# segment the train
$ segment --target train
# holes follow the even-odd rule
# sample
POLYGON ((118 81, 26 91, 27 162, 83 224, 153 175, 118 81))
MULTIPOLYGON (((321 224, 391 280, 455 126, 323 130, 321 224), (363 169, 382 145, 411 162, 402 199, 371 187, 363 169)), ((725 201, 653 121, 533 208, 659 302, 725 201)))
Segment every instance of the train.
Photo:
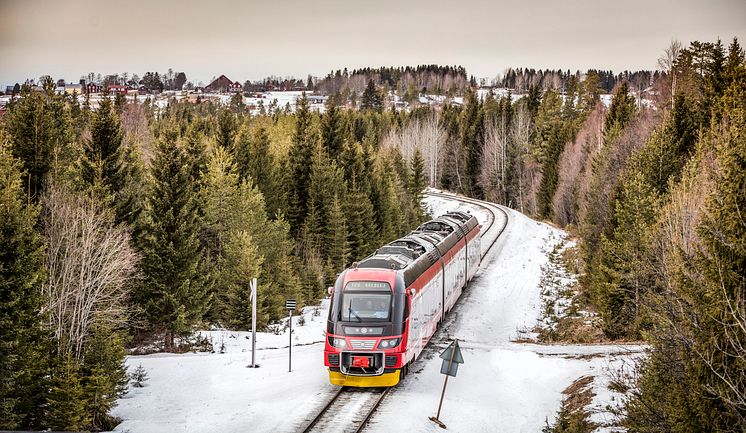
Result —
POLYGON ((407 373, 412 362, 416 360, 477 271, 481 260, 481 227, 474 215, 462 212, 450 212, 423 224, 407 235, 379 248, 371 255, 340 273, 334 285, 328 289, 331 296, 324 349, 324 365, 328 368, 330 384, 354 387, 390 387, 396 385, 407 373))

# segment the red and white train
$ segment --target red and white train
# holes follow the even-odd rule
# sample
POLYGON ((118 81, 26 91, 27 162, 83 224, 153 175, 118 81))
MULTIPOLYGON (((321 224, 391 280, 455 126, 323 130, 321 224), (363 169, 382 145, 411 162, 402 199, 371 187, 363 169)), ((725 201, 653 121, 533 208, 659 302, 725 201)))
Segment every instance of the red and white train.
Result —
POLYGON ((330 383, 341 386, 380 387, 396 385, 407 371, 409 364, 417 358, 444 318, 454 305, 468 282, 476 272, 481 261, 480 226, 473 215, 460 212, 452 212, 423 224, 408 235, 379 248, 375 253, 340 274, 334 286, 329 288, 332 296, 327 324, 324 362, 329 371, 330 383))

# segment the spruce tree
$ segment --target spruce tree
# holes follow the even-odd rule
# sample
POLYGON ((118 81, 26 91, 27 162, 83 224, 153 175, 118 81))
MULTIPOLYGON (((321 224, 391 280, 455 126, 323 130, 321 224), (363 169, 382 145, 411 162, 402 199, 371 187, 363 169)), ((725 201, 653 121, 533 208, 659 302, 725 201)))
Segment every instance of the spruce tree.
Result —
POLYGON ((279 167, 270 149, 271 144, 266 127, 259 125, 252 129, 242 127, 237 137, 234 152, 237 170, 241 180, 246 182, 250 179, 261 191, 265 198, 268 215, 273 216, 277 214, 282 207, 281 197, 278 184, 279 167))
POLYGON ((248 179, 241 181, 233 166, 231 156, 223 150, 216 150, 211 159, 201 195, 205 206, 205 226, 211 234, 209 246, 217 267, 215 291, 219 302, 216 318, 245 329, 247 316, 241 308, 248 298, 249 280, 257 276, 260 289, 257 325, 263 327, 270 321, 282 317, 284 299, 298 297, 299 282, 292 258, 293 245, 289 238, 289 227, 281 217, 271 222, 267 217, 264 199, 259 189, 248 179))
POLYGON ((112 105, 112 101, 107 95, 101 101, 99 107, 92 116, 90 127, 91 137, 85 144, 83 157, 81 163, 81 171, 83 180, 88 186, 101 189, 103 196, 111 195, 117 200, 120 192, 124 187, 124 180, 119 176, 123 173, 121 168, 123 153, 122 145, 123 134, 117 114, 112 105))
POLYGON ((77 363, 70 354, 66 356, 60 360, 60 364, 54 368, 51 380, 51 386, 49 390, 49 396, 46 407, 44 424, 47 428, 64 431, 82 431, 90 424, 86 412, 86 403, 84 390, 82 385, 77 363))
POLYGON ((602 239, 602 248, 598 251, 600 266, 591 268, 591 274, 600 273, 600 275, 591 275, 589 291, 599 309, 603 324, 604 331, 610 338, 639 338, 641 323, 645 320, 641 313, 643 300, 648 290, 653 289, 655 277, 650 266, 650 252, 652 244, 650 232, 655 221, 660 201, 654 188, 648 184, 642 171, 637 168, 632 168, 623 181, 615 208, 615 229, 610 239, 602 239))
POLYGON ((328 107, 321 120, 321 134, 324 148, 330 158, 337 158, 341 152, 345 136, 345 131, 346 127, 345 123, 344 114, 338 107, 332 104, 328 107))
POLYGON ((228 109, 224 108, 219 110, 217 118, 217 125, 216 140, 218 145, 226 149, 231 149, 238 129, 238 122, 236 119, 236 115, 228 109))
MULTIPOLYGON (((240 231, 231 235, 225 242, 223 255, 218 283, 221 290, 218 294, 223 310, 220 316, 231 329, 247 330, 251 329, 251 314, 250 283, 253 277, 258 278, 261 273, 263 258, 260 254, 259 249, 250 234, 246 231, 240 231)), ((257 325, 263 327, 267 322, 267 314, 258 309, 257 325)))
POLYGON ((563 103, 561 95, 557 92, 550 90, 545 93, 536 117, 536 134, 535 157, 541 165, 542 177, 537 197, 537 203, 539 215, 545 218, 551 218, 552 202, 559 178, 559 161, 566 142, 571 138, 572 118, 563 120, 563 103))
POLYGON ((201 320, 210 302, 210 287, 209 276, 205 275, 205 263, 198 237, 200 224, 198 202, 190 177, 190 168, 186 154, 177 141, 178 133, 173 129, 167 129, 157 143, 156 154, 152 164, 153 192, 148 198, 141 245, 143 279, 136 298, 145 310, 149 324, 157 330, 164 331, 165 350, 174 350, 174 336, 187 334, 193 325, 201 320))
POLYGON ((5 123, 9 136, 13 155, 21 161, 21 168, 24 172, 23 189, 29 199, 35 202, 40 199, 48 174, 52 173, 60 182, 70 180, 75 174, 73 168, 78 156, 77 150, 72 144, 73 133, 70 127, 70 119, 62 96, 55 93, 53 84, 50 79, 45 85, 45 92, 32 92, 28 86, 24 86, 20 97, 8 105, 8 114, 5 123))
MULTIPOLYGON (((375 162, 371 183, 371 201, 374 207, 377 226, 379 227, 381 243, 389 242, 397 238, 401 231, 403 214, 406 214, 406 208, 403 213, 399 203, 397 193, 398 190, 403 190, 403 187, 396 171, 393 167, 388 158, 381 156, 375 162)), ((411 227, 408 223, 405 227, 411 227)))
POLYGON ((112 430, 118 422, 108 414, 116 403, 117 399, 124 395, 128 378, 124 361, 125 353, 123 338, 119 331, 112 330, 105 324, 99 323, 94 326, 86 343, 84 359, 81 368, 81 381, 85 397, 85 407, 86 415, 89 419, 91 428, 95 430, 112 430))
POLYGON ((464 170, 465 178, 465 182, 463 186, 463 192, 470 196, 477 198, 483 198, 483 192, 479 182, 479 178, 481 173, 481 163, 483 147, 483 129, 484 117, 482 107, 475 92, 469 91, 465 98, 465 106, 461 114, 460 120, 461 130, 461 147, 462 151, 465 156, 465 165, 464 170))
POLYGON ((44 249, 42 237, 35 231, 39 210, 37 206, 27 204, 27 197, 22 188, 20 161, 13 158, 2 130, 0 130, 0 246, 0 336, 0 429, 41 428, 40 410, 46 393, 45 386, 46 361, 44 355, 48 337, 43 327, 40 311, 42 306, 41 285, 44 279, 44 249))
POLYGON ((382 96, 372 79, 369 79, 366 88, 363 93, 361 99, 361 110, 369 110, 377 112, 382 112, 384 107, 383 94, 382 96))
POLYGON ((377 235, 378 229, 375 222, 373 206, 369 199, 367 194, 359 187, 357 181, 353 177, 348 191, 345 196, 345 203, 343 207, 348 230, 348 239, 350 247, 351 259, 358 260, 370 254, 372 249, 378 244, 379 240, 377 235))
POLYGON ((424 221, 424 213, 422 210, 422 203, 425 187, 424 160, 419 149, 416 149, 411 162, 411 166, 410 177, 407 186, 408 191, 412 201, 411 205, 417 219, 414 224, 418 224, 424 221))
POLYGON ((629 88, 626 80, 618 88, 615 92, 610 106, 604 121, 604 129, 605 133, 615 130, 622 130, 635 112, 635 101, 633 96, 629 94, 629 88))
POLYGON ((715 399, 715 408, 723 408, 713 430, 744 430, 746 426, 743 399, 746 387, 746 319, 744 315, 746 308, 746 226, 743 219, 746 206, 746 80, 741 80, 730 87, 720 102, 726 108, 724 126, 715 134, 717 171, 713 191, 706 204, 706 213, 698 232, 702 240, 702 246, 693 260, 702 274, 699 281, 695 277, 690 284, 702 291, 702 303, 696 306, 701 319, 700 328, 693 343, 693 351, 702 357, 703 371, 700 377, 706 396, 715 399))
POLYGON ((342 271, 349 263, 349 251, 347 225, 339 197, 335 194, 329 207, 328 217, 326 223, 326 230, 324 238, 324 254, 327 259, 326 266, 326 271, 329 278, 328 282, 332 283, 338 273, 342 271))
POLYGON ((312 117, 308 107, 308 101, 305 95, 297 101, 296 112, 296 124, 291 146, 288 157, 288 164, 285 181, 288 199, 288 219, 294 234, 298 234, 307 213, 308 189, 310 181, 311 161, 316 138, 312 131, 312 117))

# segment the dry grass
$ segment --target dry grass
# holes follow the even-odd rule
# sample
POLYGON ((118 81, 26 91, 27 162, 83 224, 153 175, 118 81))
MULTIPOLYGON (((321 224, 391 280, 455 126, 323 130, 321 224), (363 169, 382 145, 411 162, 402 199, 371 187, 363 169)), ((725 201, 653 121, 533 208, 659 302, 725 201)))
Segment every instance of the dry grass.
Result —
POLYGON ((590 420, 590 413, 587 408, 592 402, 594 395, 591 386, 594 380, 594 376, 582 376, 576 380, 562 392, 564 396, 558 416, 555 424, 544 429, 547 433, 590 433, 598 426, 590 420))

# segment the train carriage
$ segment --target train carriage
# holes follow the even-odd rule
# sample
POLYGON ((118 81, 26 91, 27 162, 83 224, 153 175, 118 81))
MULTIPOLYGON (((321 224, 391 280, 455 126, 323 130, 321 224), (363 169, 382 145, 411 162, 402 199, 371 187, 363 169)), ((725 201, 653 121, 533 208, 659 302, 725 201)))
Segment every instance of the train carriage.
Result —
POLYGON ((452 309, 467 283, 476 273, 481 260, 480 227, 475 217, 467 213, 451 212, 423 224, 411 233, 380 248, 373 254, 340 274, 334 286, 329 289, 332 296, 327 324, 324 362, 329 371, 331 384, 343 386, 376 387, 396 385, 408 369, 409 364, 418 357, 447 314, 452 309))

